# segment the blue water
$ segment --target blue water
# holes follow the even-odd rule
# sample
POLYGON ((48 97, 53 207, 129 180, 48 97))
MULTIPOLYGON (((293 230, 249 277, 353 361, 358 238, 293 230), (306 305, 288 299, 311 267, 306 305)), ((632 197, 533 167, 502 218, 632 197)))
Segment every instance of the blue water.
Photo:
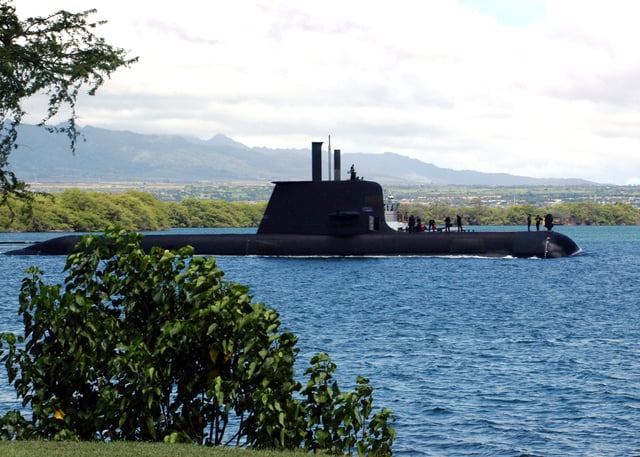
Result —
MULTIPOLYGON (((558 231, 571 237, 585 250, 581 256, 561 259, 465 258, 305 258, 221 257, 217 260, 229 280, 249 285, 255 299, 279 310, 285 328, 299 335, 298 373, 303 372, 312 353, 327 351, 338 365, 337 377, 343 389, 352 389, 357 375, 368 377, 374 385, 375 406, 391 408, 395 414, 398 437, 394 445, 395 455, 418 456, 623 456, 640 455, 640 291, 638 287, 640 227, 557 227, 558 231)), ((0 257, 0 331, 22 331, 17 315, 17 297, 23 270, 34 263, 50 274, 51 280, 60 280, 63 257, 0 257)), ((0 413, 20 406, 0 367, 0 413)), ((16 241, 52 235, 1 234, 0 242, 16 241)))

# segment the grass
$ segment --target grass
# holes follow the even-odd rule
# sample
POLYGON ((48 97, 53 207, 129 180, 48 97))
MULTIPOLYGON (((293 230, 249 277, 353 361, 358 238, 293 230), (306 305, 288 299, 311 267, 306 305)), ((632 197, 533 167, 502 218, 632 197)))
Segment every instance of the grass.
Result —
POLYGON ((114 442, 110 443, 98 442, 62 442, 40 441, 0 441, 0 456, 5 457, 129 457, 263 457, 299 457, 309 454, 303 451, 259 451, 234 448, 208 447, 186 444, 143 443, 139 442, 114 442))

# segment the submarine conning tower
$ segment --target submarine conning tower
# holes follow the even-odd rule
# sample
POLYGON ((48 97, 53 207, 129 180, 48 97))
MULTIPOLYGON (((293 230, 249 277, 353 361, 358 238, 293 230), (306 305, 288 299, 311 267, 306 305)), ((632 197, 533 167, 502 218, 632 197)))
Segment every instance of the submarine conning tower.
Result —
POLYGON ((274 181, 275 186, 261 222, 258 229, 258 234, 290 234, 348 236, 379 232, 394 232, 385 222, 383 191, 379 183, 357 179, 341 180, 339 171, 340 161, 339 150, 334 151, 334 180, 322 180, 322 142, 312 142, 312 181, 274 181))

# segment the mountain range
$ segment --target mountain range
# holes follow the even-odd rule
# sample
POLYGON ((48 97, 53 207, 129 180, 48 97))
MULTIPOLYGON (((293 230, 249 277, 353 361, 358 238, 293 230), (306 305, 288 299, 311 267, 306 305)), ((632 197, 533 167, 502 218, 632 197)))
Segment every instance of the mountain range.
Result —
MULTIPOLYGON (((69 141, 65 135, 48 133, 43 127, 22 124, 19 128, 18 147, 10 157, 10 168, 21 179, 29 183, 68 182, 176 182, 185 183, 208 182, 267 182, 283 180, 311 180, 311 140, 307 149, 274 149, 263 147, 249 147, 220 134, 206 140, 177 135, 140 134, 127 131, 117 131, 86 126, 80 129, 81 136, 74 155, 70 150, 69 141)), ((355 152, 342 154, 342 175, 345 180, 350 164, 354 163, 359 176, 388 185, 477 185, 482 186, 593 185, 597 183, 579 179, 554 179, 441 168, 431 164, 391 152, 377 153, 355 152)), ((324 163, 322 173, 325 180, 328 166, 324 163)))

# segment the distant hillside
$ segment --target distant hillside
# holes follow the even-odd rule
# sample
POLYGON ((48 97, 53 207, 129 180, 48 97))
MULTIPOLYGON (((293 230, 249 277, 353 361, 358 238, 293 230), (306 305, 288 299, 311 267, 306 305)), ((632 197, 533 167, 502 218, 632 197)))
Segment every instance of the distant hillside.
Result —
MULTIPOLYGON (((180 135, 148 135, 87 127, 80 129, 85 141, 79 141, 75 155, 70 152, 67 138, 63 135, 55 135, 35 126, 23 125, 19 131, 19 147, 10 157, 11 168, 22 179, 28 182, 96 182, 131 181, 192 183, 197 182, 267 182, 281 180, 308 180, 311 176, 310 140, 309 148, 289 149, 250 148, 223 135, 217 135, 206 141, 180 135)), ((374 153, 344 153, 342 157, 343 179, 351 163, 355 164, 359 176, 388 185, 438 184, 443 185, 521 186, 550 185, 588 185, 596 183, 575 179, 548 179, 447 169, 394 153, 375 154, 374 153)), ((321 171, 326 175, 326 163, 321 171)))

